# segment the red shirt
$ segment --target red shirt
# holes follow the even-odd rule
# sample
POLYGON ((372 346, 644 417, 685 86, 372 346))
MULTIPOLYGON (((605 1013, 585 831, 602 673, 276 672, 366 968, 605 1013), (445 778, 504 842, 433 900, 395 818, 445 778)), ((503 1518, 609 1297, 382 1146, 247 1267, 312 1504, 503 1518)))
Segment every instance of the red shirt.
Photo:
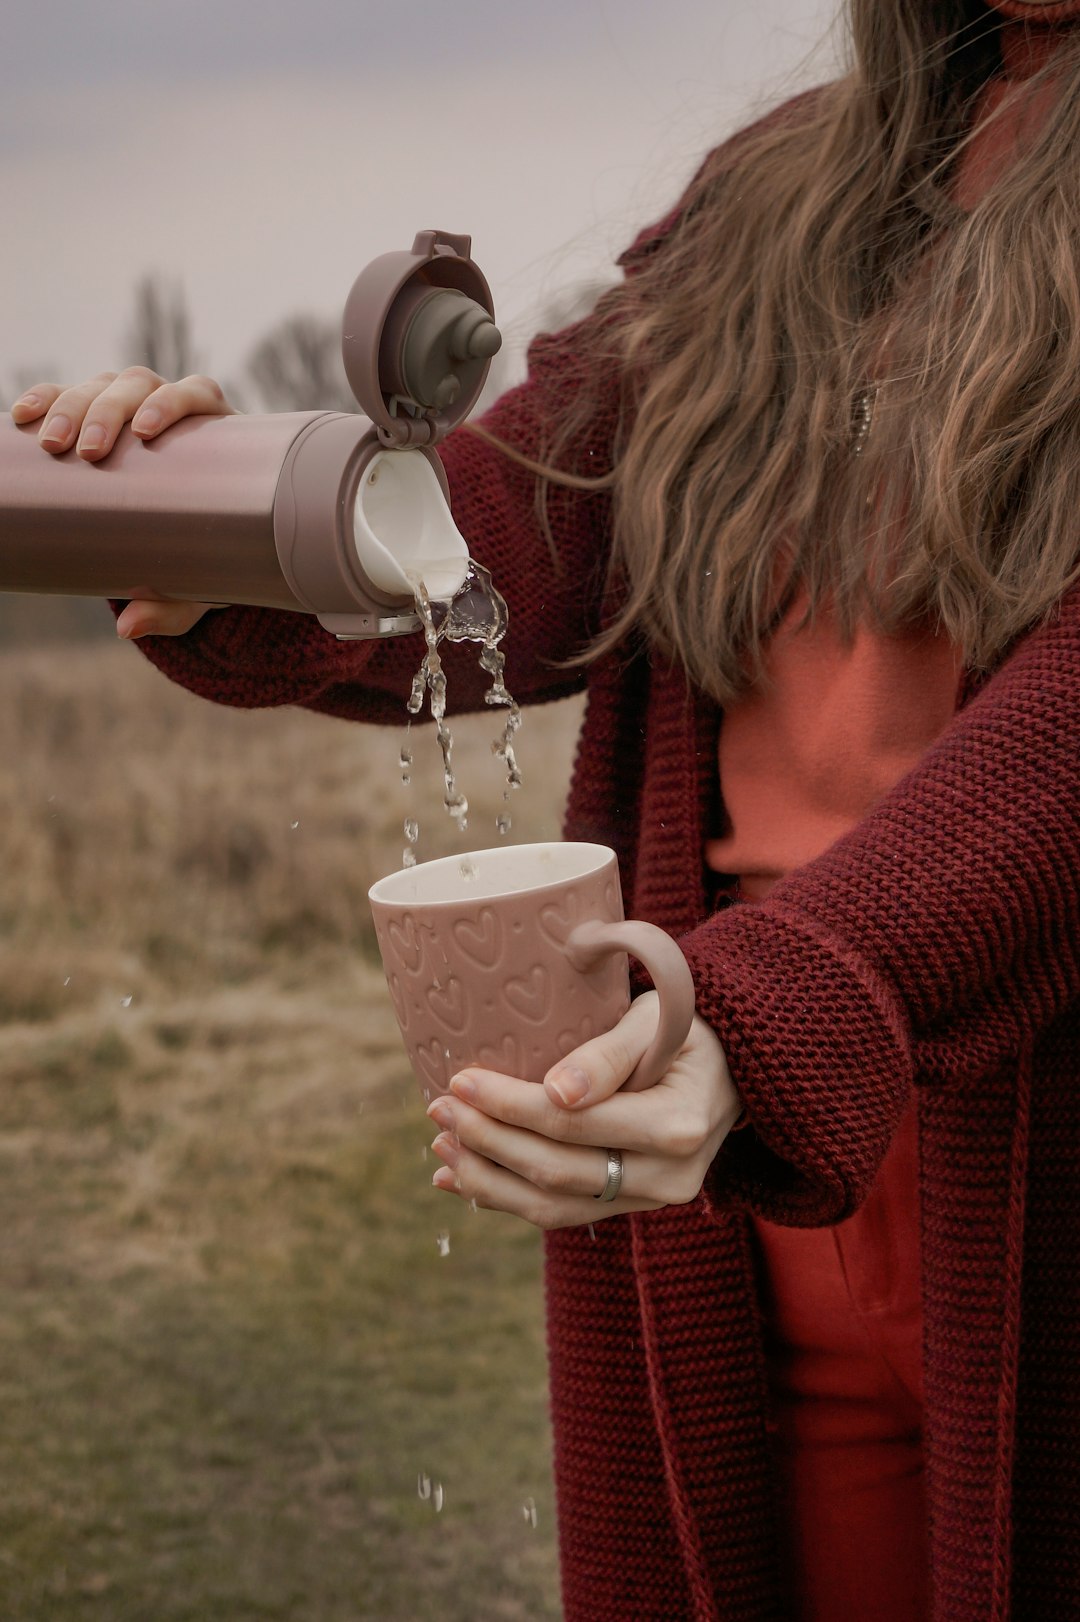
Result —
POLYGON ((796 605, 769 645, 766 656, 767 684, 726 708, 720 736, 718 764, 727 828, 706 843, 706 861, 714 870, 737 876, 744 896, 762 898, 782 875, 814 858, 861 820, 878 800, 914 766, 954 715, 963 669, 961 659, 945 636, 923 629, 888 636, 860 627, 850 647, 841 645, 833 619, 822 614, 812 626, 798 629, 803 605, 796 605))

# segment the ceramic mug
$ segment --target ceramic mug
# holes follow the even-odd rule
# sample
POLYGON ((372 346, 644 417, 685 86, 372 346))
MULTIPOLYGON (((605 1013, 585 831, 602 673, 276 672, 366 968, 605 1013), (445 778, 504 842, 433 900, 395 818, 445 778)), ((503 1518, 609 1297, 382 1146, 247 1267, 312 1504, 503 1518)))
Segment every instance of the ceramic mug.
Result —
POLYGON ((653 1084, 664 1072, 686 1038, 694 1014, 695 992, 688 964, 673 939, 653 924, 624 920, 617 862, 613 850, 593 843, 555 842, 501 847, 438 859, 394 872, 368 891, 387 983, 412 1066, 426 1097, 445 1091, 452 1076, 471 1063, 538 1083, 556 1062, 585 1041, 614 1027, 630 1005, 627 953, 645 965, 659 994, 658 1032, 627 1085, 636 1089, 653 1084))

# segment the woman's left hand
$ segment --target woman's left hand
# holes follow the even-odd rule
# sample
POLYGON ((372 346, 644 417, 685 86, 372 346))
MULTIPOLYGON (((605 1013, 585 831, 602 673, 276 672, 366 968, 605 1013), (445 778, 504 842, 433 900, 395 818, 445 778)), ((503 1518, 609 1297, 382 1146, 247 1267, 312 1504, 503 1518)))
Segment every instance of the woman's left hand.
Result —
POLYGON ((545 1230, 587 1224, 612 1215, 687 1203, 696 1197, 718 1148, 740 1116, 740 1104, 720 1042, 706 1022, 696 1015, 683 1047, 659 1082, 642 1092, 620 1092, 656 1031, 656 993, 639 996, 614 1030, 577 1048, 548 1073, 542 1086, 472 1066, 450 1082, 450 1093, 432 1102, 427 1113, 442 1130, 432 1146, 444 1164, 434 1176, 433 1184, 479 1206, 507 1211, 545 1230), (597 1200, 608 1181, 608 1149, 620 1151, 624 1167, 620 1192, 612 1201, 597 1200))

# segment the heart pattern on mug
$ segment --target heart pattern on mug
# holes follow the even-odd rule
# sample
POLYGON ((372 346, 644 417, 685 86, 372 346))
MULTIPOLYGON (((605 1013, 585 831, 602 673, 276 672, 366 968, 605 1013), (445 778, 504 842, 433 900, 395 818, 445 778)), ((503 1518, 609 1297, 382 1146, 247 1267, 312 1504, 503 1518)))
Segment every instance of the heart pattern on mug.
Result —
POLYGON ((452 974, 445 983, 437 982, 427 989, 426 998, 428 1005, 439 1021, 455 1034, 462 1034, 467 1026, 469 1010, 467 994, 461 980, 452 974))
POLYGON ((387 982, 398 1023, 403 1035, 407 1031, 410 1019, 410 1012, 409 1005, 399 978, 396 974, 390 973, 387 977, 387 982))
POLYGON ((586 972, 577 968, 567 943, 586 920, 613 921, 622 915, 617 872, 611 862, 565 885, 553 884, 518 904, 512 891, 503 897, 462 900, 460 909, 409 902, 376 919, 392 1002, 421 1088, 428 1097, 446 1090, 450 1076, 465 1063, 477 1063, 509 1075, 539 1081, 553 1062, 615 1023, 628 1002, 625 952, 602 953, 586 972))
POLYGON ((538 923, 539 932, 554 946, 563 947, 573 929, 580 920, 582 910, 580 898, 576 892, 571 891, 563 896, 560 903, 549 903, 540 909, 538 923))
POLYGON ((437 1039, 432 1039, 427 1042, 417 1043, 411 1047, 416 1069, 420 1072, 422 1082, 427 1081, 440 1092, 445 1092, 447 1087, 447 1064, 445 1044, 437 1039))
POLYGON ((591 1016, 585 1015, 575 1028, 561 1031, 556 1038, 556 1044, 560 1058, 565 1058, 567 1054, 597 1034, 597 1029, 591 1016))
POLYGON ((388 936, 392 952, 398 957, 407 973, 414 974, 419 970, 423 955, 423 947, 420 932, 415 919, 411 913, 404 913, 400 920, 390 919, 387 925, 388 936))
POLYGON ((505 1000, 512 1010, 529 1021, 539 1024, 546 1020, 551 1007, 552 997, 552 981, 548 971, 542 964, 535 964, 523 975, 507 981, 504 988, 505 1000))
POLYGON ((503 948, 503 936, 502 927, 494 911, 490 908, 482 908, 476 920, 460 919, 453 924, 453 937, 463 954, 475 964, 484 968, 493 968, 501 957, 503 948))
POLYGON ((512 1077, 520 1077, 524 1075, 525 1069, 524 1056, 520 1045, 512 1035, 505 1034, 498 1045, 485 1044, 477 1049, 476 1063, 512 1077))

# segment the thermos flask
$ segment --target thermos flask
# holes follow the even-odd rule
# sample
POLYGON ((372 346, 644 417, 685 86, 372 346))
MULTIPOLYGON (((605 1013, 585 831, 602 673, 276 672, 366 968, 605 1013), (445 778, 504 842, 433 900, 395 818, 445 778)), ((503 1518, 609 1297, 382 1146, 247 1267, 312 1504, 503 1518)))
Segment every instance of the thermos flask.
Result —
POLYGON ((472 411, 500 342, 487 282, 470 257, 471 238, 430 230, 418 234, 410 251, 384 254, 360 273, 346 301, 343 331, 344 368, 364 416, 332 411, 188 418, 146 443, 124 428, 108 458, 86 463, 73 450, 47 455, 37 443, 38 424, 16 426, 6 414, 0 420, 0 591, 126 597, 145 592, 194 601, 256 605, 315 614, 325 628, 343 638, 392 635, 417 629, 412 581, 421 575, 432 600, 449 600, 465 579, 469 548, 452 521, 446 479, 434 445, 472 411))

